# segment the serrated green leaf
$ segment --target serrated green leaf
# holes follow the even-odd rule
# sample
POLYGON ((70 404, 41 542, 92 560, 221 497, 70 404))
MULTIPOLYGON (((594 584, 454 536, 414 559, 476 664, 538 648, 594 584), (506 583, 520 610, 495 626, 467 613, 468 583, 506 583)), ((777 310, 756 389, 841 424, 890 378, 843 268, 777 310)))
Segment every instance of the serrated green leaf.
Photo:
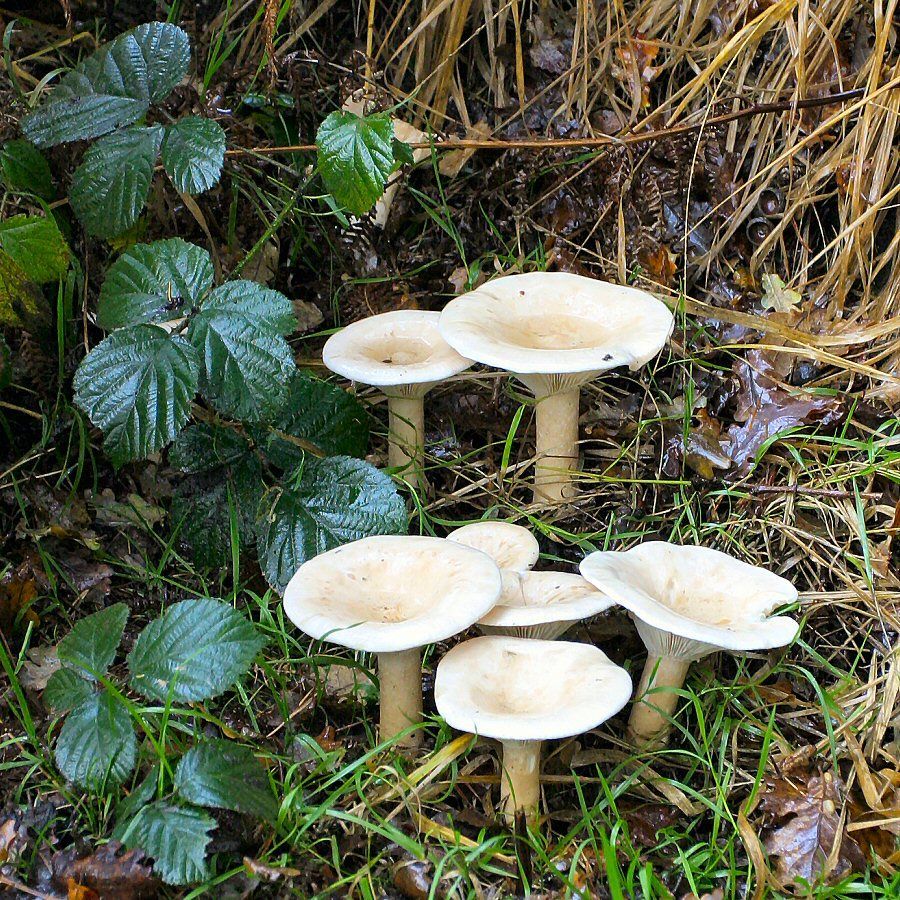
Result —
POLYGON ((137 220, 146 203, 164 131, 161 126, 142 127, 134 126, 102 137, 86 152, 83 162, 75 170, 69 194, 71 207, 88 232, 100 237, 115 237, 130 228, 137 220))
POLYGON ((58 280, 65 275, 71 260, 71 252, 54 219, 47 217, 20 214, 0 222, 0 247, 25 273, 28 279, 36 285, 58 280))
POLYGON ((105 690, 95 694, 70 712, 58 736, 54 756, 58 768, 68 780, 82 787, 95 791, 107 786, 121 784, 134 768, 137 751, 137 744, 129 712, 121 702, 105 690))
POLYGON ((81 363, 74 378, 75 400, 95 425, 105 432, 105 447, 115 465, 142 458, 162 448, 172 440, 188 419, 191 402, 197 391, 199 372, 199 361, 195 350, 183 337, 170 335, 154 325, 139 325, 117 331, 96 346, 81 363))
POLYGON ((0 324, 20 326, 31 320, 42 318, 46 313, 46 309, 42 302, 43 298, 39 290, 30 280, 26 272, 6 253, 0 250, 0 324))
POLYGON ((266 305, 258 315, 251 305, 224 305, 220 295, 213 303, 214 291, 201 310, 189 323, 188 338, 201 355, 200 391, 222 414, 248 421, 258 421, 269 414, 283 402, 288 381, 296 369, 290 348, 285 339, 268 327, 271 317, 266 305))
POLYGON ((307 456, 300 475, 291 477, 279 486, 274 501, 261 517, 257 535, 261 568, 270 585, 280 593, 303 562, 328 549, 374 534, 406 533, 407 524, 405 504, 388 475, 361 460, 337 456, 319 460, 307 456))
POLYGON ((43 695, 43 699, 45 704, 58 712, 64 713, 76 708, 89 699, 94 692, 94 687, 90 681, 71 668, 59 668, 48 680, 43 695))
POLYGON ((98 325, 107 330, 143 323, 168 321, 183 315, 199 302, 212 286, 214 271, 209 254, 205 249, 177 238, 172 238, 134 246, 120 256, 109 269, 100 291, 98 306, 98 325))
POLYGON ((286 470, 294 468, 301 464, 305 456, 304 450, 285 437, 291 436, 311 443, 325 454, 363 457, 366 452, 369 434, 368 418, 364 407, 349 393, 334 385, 299 372, 291 379, 284 404, 270 417, 266 427, 258 427, 256 437, 274 465, 286 470))
POLYGON ((203 310, 209 312, 216 311, 240 316, 267 330, 277 334, 288 335, 296 329, 297 323, 291 302, 287 297, 275 290, 268 288, 253 281, 240 279, 224 283, 210 293, 203 305, 203 310))
POLYGON ((37 146, 42 147, 100 136, 122 126, 135 123, 146 113, 151 102, 158 102, 168 95, 186 74, 190 58, 190 41, 182 29, 168 23, 150 22, 124 33, 81 62, 60 80, 45 103, 21 121, 23 132, 37 146))
POLYGON ((216 821, 204 812, 194 808, 172 805, 161 800, 145 806, 136 814, 122 834, 122 842, 130 849, 142 849, 147 856, 154 858, 154 869, 166 883, 173 885, 191 884, 205 880, 209 876, 205 858, 211 831, 216 828, 216 821))
POLYGON ((323 121, 317 133, 318 167, 326 188, 340 205, 356 215, 364 215, 382 194, 388 177, 395 168, 393 126, 389 115, 385 113, 364 117, 345 111, 334 111, 323 121))
POLYGON ((224 158, 226 141, 223 129, 213 120, 196 116, 188 116, 167 127, 161 150, 163 165, 178 191, 192 194, 206 191, 219 182, 224 158))
POLYGON ((31 142, 19 139, 7 142, 0 151, 0 171, 4 183, 10 190, 19 193, 30 193, 47 200, 53 199, 55 192, 52 174, 46 159, 31 142))
POLYGON ((246 617, 221 600, 208 598, 185 600, 173 605, 158 619, 147 626, 139 636, 128 659, 133 686, 146 697, 161 701, 172 700, 184 702, 206 700, 223 692, 248 670, 265 641, 246 617))
POLYGON ((170 461, 172 465, 193 476, 182 480, 175 488, 170 519, 180 528, 179 537, 188 547, 195 562, 207 568, 221 567, 229 563, 231 547, 231 506, 235 509, 241 546, 246 549, 255 543, 255 516, 263 490, 262 466, 246 438, 234 429, 204 423, 189 426, 180 433, 170 453, 170 461))
POLYGON ((85 672, 93 678, 103 676, 113 661, 129 615, 129 610, 125 603, 119 603, 80 619, 69 633, 58 643, 57 654, 60 660, 85 672))
POLYGON ((278 807, 264 768, 252 751, 248 747, 226 740, 216 739, 203 742, 190 749, 180 760, 175 773, 175 788, 183 799, 200 806, 228 809, 270 820, 275 818, 278 807))
POLYGON ((159 783, 160 765, 158 762, 132 791, 118 803, 115 814, 117 823, 111 838, 120 842, 132 818, 145 806, 151 802, 156 794, 159 783))

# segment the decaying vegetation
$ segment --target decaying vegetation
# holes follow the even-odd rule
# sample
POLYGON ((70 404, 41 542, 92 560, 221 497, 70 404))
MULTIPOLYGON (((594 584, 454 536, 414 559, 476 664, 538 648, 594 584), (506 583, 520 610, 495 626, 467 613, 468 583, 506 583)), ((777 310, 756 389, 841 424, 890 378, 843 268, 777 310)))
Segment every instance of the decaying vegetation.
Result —
MULTIPOLYGON (((897 896, 900 769, 898 640, 900 492, 900 133, 900 19, 896 0, 481 0, 237 0, 146 4, 61 1, 58 6, 11 2, 0 8, 7 35, 0 89, 0 141, 20 138, 18 123, 57 66, 71 66, 100 42, 153 17, 180 23, 194 44, 189 76, 160 104, 161 123, 200 113, 223 126, 228 144, 221 183, 194 198, 156 177, 140 222, 127 238, 101 242, 70 217, 66 238, 79 264, 65 282, 42 289, 48 314, 3 330, 10 351, 0 361, 0 523, 0 623, 5 674, 0 701, 0 881, 12 896, 158 896, 164 889, 143 852, 106 843, 125 814, 121 804, 174 790, 176 761, 201 736, 246 744, 262 762, 281 809, 269 822, 222 809, 195 814, 211 820, 192 883, 215 896, 434 896, 761 897, 816 890, 818 896, 897 896), (802 635, 788 651, 706 659, 691 668, 669 748, 638 756, 624 739, 624 718, 547 752, 543 780, 548 813, 538 834, 512 833, 495 823, 499 797, 495 752, 431 719, 421 755, 411 760, 371 744, 376 708, 369 660, 309 642, 292 629, 232 519, 224 565, 204 569, 182 545, 186 482, 165 454, 115 470, 71 394, 72 373, 98 340, 97 295, 113 256, 131 243, 177 236, 208 249, 219 283, 238 276, 266 283, 292 299, 300 330, 289 339, 297 364, 325 378, 320 349, 331 328, 395 308, 435 309, 498 272, 565 270, 643 287, 667 299, 678 321, 664 354, 639 373, 616 372, 585 389, 580 426, 584 464, 576 501, 559 507, 530 503, 533 409, 506 378, 484 371, 452 380, 430 393, 425 472, 430 488, 411 501, 411 533, 439 534, 487 515, 528 523, 540 536, 543 566, 572 570, 585 553, 655 538, 714 546, 787 577, 801 590, 802 635), (110 795, 73 788, 53 762, 60 720, 42 694, 59 661, 56 645, 85 615, 126 603, 123 655, 164 608, 187 597, 220 597, 239 606, 267 641, 237 689, 161 713, 158 701, 130 690, 124 655, 114 658, 108 679, 128 695, 144 755, 134 783, 110 795), (404 170, 384 228, 337 212, 315 172, 312 145, 322 118, 355 92, 429 135, 429 156, 404 170)), ((571 630, 569 639, 595 642, 635 674, 645 652, 626 616, 613 610, 571 630)), ((54 190, 42 203, 62 211, 82 145, 49 150, 54 190)), ((358 389, 372 416, 368 461, 387 465, 386 409, 376 390, 358 389)), ((3 218, 42 209, 40 202, 3 189, 3 218)), ((209 423, 216 413, 198 400, 194 418, 209 423)), ((426 675, 425 713, 435 713, 426 675)))

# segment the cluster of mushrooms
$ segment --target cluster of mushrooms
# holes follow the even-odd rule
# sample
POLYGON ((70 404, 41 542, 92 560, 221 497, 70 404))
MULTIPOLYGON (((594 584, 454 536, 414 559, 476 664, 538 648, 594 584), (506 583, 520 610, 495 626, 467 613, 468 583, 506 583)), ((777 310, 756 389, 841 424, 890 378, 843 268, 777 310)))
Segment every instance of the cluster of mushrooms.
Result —
MULTIPOLYGON (((690 662, 719 650, 746 651, 783 647, 795 638, 799 624, 787 616, 768 617, 774 608, 797 601, 797 592, 786 579, 712 549, 653 541, 625 551, 593 552, 580 563, 580 574, 532 570, 539 557, 538 541, 527 528, 505 521, 480 521, 457 529, 446 536, 371 536, 322 553, 301 566, 284 591, 284 609, 291 622, 311 637, 376 655, 380 691, 380 738, 414 750, 422 737, 422 649, 476 627, 482 635, 457 643, 437 664, 434 689, 436 707, 449 726, 502 742, 501 801, 508 822, 521 812, 532 823, 539 812, 541 747, 543 741, 572 737, 597 727, 620 711, 632 697, 632 678, 594 645, 558 640, 572 625, 618 605, 628 610, 649 652, 628 724, 628 738, 642 750, 664 744, 690 662)), ((579 387, 601 372, 623 363, 637 369, 659 351, 673 327, 670 313, 653 295, 568 274, 539 273, 504 277, 451 301, 442 314, 403 310, 376 316, 345 328, 328 340, 323 355, 328 367, 353 380, 381 387, 389 400, 390 465, 403 469, 412 487, 422 484, 423 397, 434 384, 464 370, 475 360, 506 369, 535 393, 538 451, 533 491, 538 502, 567 499, 577 458, 579 387)))

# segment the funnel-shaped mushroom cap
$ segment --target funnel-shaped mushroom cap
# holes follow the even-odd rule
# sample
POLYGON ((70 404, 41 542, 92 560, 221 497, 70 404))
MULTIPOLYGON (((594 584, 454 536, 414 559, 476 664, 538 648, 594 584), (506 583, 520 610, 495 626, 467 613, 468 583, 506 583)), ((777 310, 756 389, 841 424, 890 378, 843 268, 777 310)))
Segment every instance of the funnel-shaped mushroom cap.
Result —
POLYGON ((665 305, 647 292, 572 274, 538 272, 497 278, 451 301, 440 315, 440 332, 448 343, 470 359, 518 374, 599 373, 625 364, 635 370, 655 356, 665 344, 675 321, 665 305))
POLYGON ((393 392, 413 396, 423 395, 435 384, 470 367, 471 361, 462 357, 443 340, 438 329, 439 313, 419 310, 397 310, 370 317, 348 325, 328 339, 323 349, 323 361, 330 370, 347 378, 365 384, 385 388, 387 393, 393 392))
MULTIPOLYGON (((797 601, 797 590, 786 579, 710 548, 677 545, 664 542, 646 542, 624 552, 595 552, 586 557, 579 566, 583 576, 633 614, 644 642, 657 640, 653 631, 683 638, 675 649, 680 658, 690 658, 704 655, 714 649, 751 650, 780 647, 792 642, 798 631, 798 622, 786 616, 767 617, 774 608, 797 601)), ((658 650, 647 643, 652 653, 658 650)))
POLYGON ((504 580, 504 589, 496 606, 477 623, 485 633, 503 633, 520 637, 552 639, 562 635, 573 623, 608 609, 615 602, 579 575, 548 571, 538 572, 520 572, 513 585, 504 580))
POLYGON ((486 552, 501 569, 520 571, 531 569, 535 564, 539 556, 539 546, 537 540, 529 529, 509 522, 499 521, 480 521, 456 529, 447 534, 447 539, 486 552))
POLYGON ((284 598, 285 613, 296 626, 314 638, 327 640, 354 649, 380 653, 412 649, 447 638, 471 626, 495 604, 501 591, 501 576, 494 562, 483 552, 435 537, 392 535, 365 538, 318 555, 302 565, 286 587, 284 598))
POLYGON ((485 636, 460 643, 443 657, 437 668, 434 691, 437 708, 448 724, 457 729, 501 740, 540 740, 570 737, 594 728, 622 709, 631 696, 632 687, 628 672, 610 661, 602 651, 591 645, 568 642, 535 640, 503 636, 485 636))

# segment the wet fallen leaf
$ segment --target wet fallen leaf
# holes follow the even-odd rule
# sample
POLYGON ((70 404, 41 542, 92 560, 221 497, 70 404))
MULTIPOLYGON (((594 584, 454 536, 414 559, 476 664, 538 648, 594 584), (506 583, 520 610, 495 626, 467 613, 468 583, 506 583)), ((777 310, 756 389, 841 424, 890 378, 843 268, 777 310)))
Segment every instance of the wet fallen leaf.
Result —
POLYGON ((800 425, 816 423, 827 425, 839 422, 845 413, 845 404, 839 396, 817 396, 804 391, 792 391, 779 383, 773 362, 760 350, 749 351, 746 360, 737 362, 735 366, 740 386, 737 396, 738 405, 734 417, 739 424, 730 427, 728 433, 730 444, 724 448, 737 468, 745 472, 749 469, 759 450, 768 440, 789 429, 800 425))
POLYGON ((287 867, 276 867, 267 865, 249 857, 244 857, 243 860, 244 867, 248 874, 259 879, 270 882, 276 881, 283 877, 288 878, 300 876, 303 873, 298 869, 287 867))
POLYGON ((372 687, 372 682, 365 672, 358 667, 334 664, 327 668, 324 680, 325 695, 338 701, 350 699, 358 699, 368 690, 372 687))
POLYGON ((802 295, 798 292, 787 287, 784 281, 776 274, 762 274, 761 282, 762 288, 761 304, 764 309, 768 309, 783 313, 791 312, 802 300, 802 295))
POLYGON ((626 89, 640 108, 648 106, 650 101, 650 85, 658 76, 663 69, 652 65, 660 50, 659 42, 645 39, 644 35, 639 32, 627 43, 619 45, 615 51, 620 64, 612 66, 612 74, 626 89))
POLYGON ((846 830, 842 815, 845 785, 831 770, 820 774, 771 780, 761 799, 760 808, 774 818, 777 823, 764 842, 765 849, 776 861, 776 873, 786 885, 801 879, 811 885, 821 880, 834 881, 852 872, 864 869, 866 861, 860 846, 846 830))
POLYGON ((69 877, 67 883, 67 900, 99 900, 100 896, 98 893, 86 885, 78 883, 74 878, 69 877))
POLYGON ((153 875, 151 866, 140 849, 123 851, 122 845, 115 840, 102 845, 89 855, 77 859, 74 849, 55 853, 51 861, 54 882, 61 887, 75 885, 80 889, 90 890, 92 894, 76 894, 75 897, 114 897, 118 900, 136 900, 159 896, 159 882, 153 875))
POLYGON ((320 309, 312 302, 294 298, 292 304, 297 323, 297 329, 300 333, 311 331, 319 326, 324 320, 324 316, 320 309))
POLYGON ((668 286, 678 270, 677 259, 666 244, 657 243, 640 251, 638 257, 640 263, 657 283, 668 286))
POLYGON ((326 726, 319 735, 314 738, 316 742, 324 751, 329 752, 341 749, 343 745, 340 739, 337 738, 335 729, 331 726, 326 726))
POLYGON ((30 690, 40 691, 45 688, 49 679, 61 666, 55 646, 39 646, 31 648, 28 652, 26 659, 19 674, 19 680, 22 686, 30 690))
POLYGON ((411 857, 408 857, 395 864, 392 870, 392 878, 393 884, 403 896, 418 900, 429 897, 432 881, 429 872, 429 864, 411 857))
POLYGON ((37 584, 30 565, 23 563, 17 569, 7 572, 0 582, 0 631, 9 634, 16 628, 23 628, 28 623, 39 624, 39 616, 30 608, 37 594, 37 584))
MULTIPOLYGON (((461 148, 440 153, 438 168, 441 175, 448 177, 456 177, 476 151, 472 148, 461 148)), ((492 130, 486 120, 481 120, 467 129, 465 137, 466 140, 486 140, 492 136, 492 130)), ((454 137, 450 137, 446 143, 450 145, 454 144, 454 137)))
POLYGON ((112 527, 136 526, 142 529, 151 528, 164 520, 166 513, 162 507, 148 502, 138 494, 129 493, 123 501, 117 500, 115 493, 107 487, 98 495, 88 499, 95 508, 96 522, 112 527))
POLYGON ((16 812, 3 813, 0 819, 0 865, 16 862, 26 847, 28 838, 27 833, 27 827, 21 815, 16 812))
POLYGON ((623 812, 632 842, 637 846, 647 848, 656 847, 659 842, 657 835, 660 830, 670 827, 678 822, 681 817, 680 811, 675 806, 660 804, 645 804, 623 812))

